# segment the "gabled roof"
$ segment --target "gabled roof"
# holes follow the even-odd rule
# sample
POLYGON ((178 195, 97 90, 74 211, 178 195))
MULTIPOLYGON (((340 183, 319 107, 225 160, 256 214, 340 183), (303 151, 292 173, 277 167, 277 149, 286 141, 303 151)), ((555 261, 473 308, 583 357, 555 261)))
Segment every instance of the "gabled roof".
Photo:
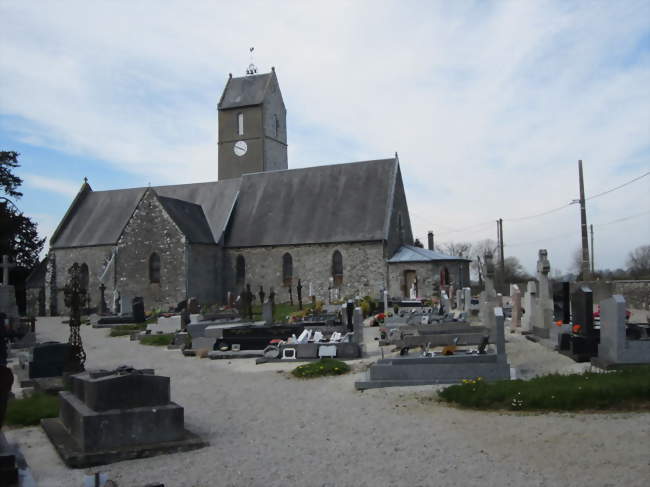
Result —
POLYGON ((219 109, 228 109, 256 105, 261 104, 264 100, 267 89, 274 75, 274 71, 270 73, 252 75, 236 78, 229 78, 218 106, 219 109))
MULTIPOLYGON (((65 219, 50 243, 51 248, 79 247, 101 245, 115 245, 147 187, 126 189, 103 191, 87 191, 82 198, 76 198, 67 213, 65 219)), ((158 196, 180 200, 201 206, 211 232, 214 242, 219 242, 229 218, 239 189, 240 179, 236 178, 215 182, 153 187, 158 196)))
POLYGON ((400 247, 388 261, 389 263, 412 262, 423 262, 446 261, 470 261, 472 260, 462 257, 448 255, 435 251, 408 245, 400 247))
POLYGON ((271 245, 370 241, 387 239, 385 222, 391 209, 391 197, 396 175, 397 158, 322 166, 298 169, 248 174, 242 176, 240 193, 226 239, 226 247, 266 246, 271 245))
POLYGON ((190 243, 215 243, 213 236, 205 215, 201 206, 181 200, 159 196, 158 199, 166 211, 182 232, 190 243))

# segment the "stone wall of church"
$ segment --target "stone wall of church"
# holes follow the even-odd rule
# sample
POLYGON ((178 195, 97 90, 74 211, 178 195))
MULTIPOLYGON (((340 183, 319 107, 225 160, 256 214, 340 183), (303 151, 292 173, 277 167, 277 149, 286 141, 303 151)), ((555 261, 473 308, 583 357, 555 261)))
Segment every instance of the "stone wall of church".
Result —
POLYGON ((147 191, 138 205, 118 242, 118 251, 115 270, 117 278, 116 283, 120 295, 132 298, 136 296, 143 296, 145 309, 158 308, 166 309, 176 305, 187 297, 186 267, 186 245, 184 236, 161 206, 153 191, 147 191), (155 252, 160 258, 160 283, 150 282, 150 257, 155 252))
MULTIPOLYGON (((55 285, 47 287, 47 314, 53 314, 53 311, 60 315, 66 315, 68 311, 64 303, 63 289, 68 279, 68 270, 75 263, 81 265, 85 263, 88 267, 89 280, 88 293, 90 307, 98 307, 100 298, 99 277, 103 273, 105 261, 110 258, 113 246, 104 246, 52 249, 49 254, 54 256, 52 260, 56 268, 54 279, 55 285), (56 299, 55 305, 51 302, 56 299)), ((107 280, 106 300, 108 305, 109 297, 112 292, 113 279, 111 274, 107 280)), ((49 271, 46 278, 46 283, 50 283, 51 271, 49 271)))
POLYGON ((201 304, 213 304, 221 301, 222 292, 220 278, 221 274, 222 256, 221 248, 215 245, 197 244, 192 244, 188 246, 189 253, 188 264, 189 264, 188 281, 188 297, 196 297, 201 304))
POLYGON ((253 292, 257 294, 261 284, 268 296, 270 286, 274 287, 277 302, 289 302, 289 293, 283 282, 283 254, 288 253, 292 256, 293 298, 297 302, 295 286, 300 277, 303 287, 303 298, 306 303, 310 282, 318 299, 327 302, 329 279, 332 275, 332 254, 337 250, 342 253, 343 269, 343 278, 339 293, 340 298, 367 295, 378 297, 381 289, 385 288, 386 266, 383 255, 384 250, 382 241, 362 243, 318 244, 225 249, 224 277, 226 281, 225 291, 240 292, 242 287, 235 284, 235 263, 238 255, 243 255, 246 265, 246 283, 250 284, 253 292))
POLYGON ((406 271, 415 271, 418 284, 418 297, 429 298, 434 295, 434 288, 436 296, 438 294, 440 282, 440 272, 445 266, 449 273, 450 283, 456 288, 469 286, 469 262, 460 262, 453 261, 449 262, 438 263, 426 262, 402 263, 391 263, 388 270, 389 276, 389 296, 395 298, 409 297, 409 290, 405 288, 406 271))

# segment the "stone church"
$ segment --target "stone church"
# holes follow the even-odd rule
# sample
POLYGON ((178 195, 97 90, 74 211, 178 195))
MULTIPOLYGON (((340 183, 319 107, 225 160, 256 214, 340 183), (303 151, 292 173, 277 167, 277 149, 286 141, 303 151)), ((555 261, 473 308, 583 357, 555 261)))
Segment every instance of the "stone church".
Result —
POLYGON ((311 293, 321 300, 369 295, 377 298, 385 288, 395 297, 406 296, 417 285, 418 296, 429 297, 437 284, 469 285, 468 260, 413 246, 413 236, 398 157, 296 169, 288 169, 286 110, 274 68, 270 73, 229 78, 218 105, 218 182, 96 191, 85 181, 51 238, 43 282, 46 313, 64 312, 62 290, 71 264, 79 262, 89 293, 89 306, 99 306, 101 285, 109 308, 114 296, 126 297, 143 296, 147 308, 168 308, 193 295, 203 303, 224 303, 228 292, 237 294, 248 283, 255 293, 262 285, 267 293, 272 286, 279 302, 289 301, 289 289, 301 279, 304 297, 311 293))

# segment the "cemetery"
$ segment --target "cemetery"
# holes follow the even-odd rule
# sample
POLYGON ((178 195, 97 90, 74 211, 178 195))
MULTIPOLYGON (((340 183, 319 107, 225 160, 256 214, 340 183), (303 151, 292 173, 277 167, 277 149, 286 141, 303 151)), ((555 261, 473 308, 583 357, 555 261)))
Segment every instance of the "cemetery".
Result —
POLYGON ((593 8, 530 2, 476 5, 424 1, 418 6, 360 4, 224 5, 139 5, 127 13, 121 5, 95 6, 72 12, 66 4, 16 5, 2 5, 7 75, 0 130, 12 149, 0 153, 0 487, 515 486, 645 486, 650 476, 650 248, 647 241, 647 191, 632 193, 650 173, 636 174, 647 161, 647 100, 648 6, 643 2, 593 8), (223 71, 239 48, 254 39, 277 65, 258 71, 252 46, 244 73, 223 71), (574 151, 590 163, 587 179, 580 159, 575 180, 574 151), (630 197, 596 199, 625 188, 630 197))

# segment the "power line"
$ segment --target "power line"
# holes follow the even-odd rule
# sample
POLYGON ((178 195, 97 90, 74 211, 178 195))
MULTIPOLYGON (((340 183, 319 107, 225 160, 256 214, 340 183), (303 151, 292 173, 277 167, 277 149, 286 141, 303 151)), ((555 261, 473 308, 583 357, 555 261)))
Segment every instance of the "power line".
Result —
MULTIPOLYGON (((545 211, 527 216, 507 218, 503 218, 503 221, 514 222, 537 218, 543 216, 557 212, 578 203, 578 200, 572 200, 572 201, 564 205, 545 211)), ((624 187, 650 175, 650 171, 649 171, 635 178, 620 185, 592 196, 585 198, 585 200, 589 200, 608 194, 624 187)), ((482 223, 479 223, 457 229, 452 229, 447 231, 443 231, 440 235, 444 235, 462 232, 476 228, 482 227, 486 227, 493 224, 494 220, 490 220, 482 223)))
MULTIPOLYGON (((569 236, 575 236, 575 232, 568 232, 561 234, 555 235, 554 237, 537 239, 533 241, 529 241, 512 244, 506 244, 505 247, 516 247, 541 243, 563 239, 569 236)), ((596 223, 592 225, 595 227, 600 227, 633 219, 648 214, 650 214, 650 210, 640 213, 616 219, 608 222, 602 223, 596 223)))
POLYGON ((650 175, 650 171, 648 171, 648 172, 621 185, 616 187, 586 198, 586 200, 588 200, 596 198, 617 190, 622 188, 649 175, 650 175))

